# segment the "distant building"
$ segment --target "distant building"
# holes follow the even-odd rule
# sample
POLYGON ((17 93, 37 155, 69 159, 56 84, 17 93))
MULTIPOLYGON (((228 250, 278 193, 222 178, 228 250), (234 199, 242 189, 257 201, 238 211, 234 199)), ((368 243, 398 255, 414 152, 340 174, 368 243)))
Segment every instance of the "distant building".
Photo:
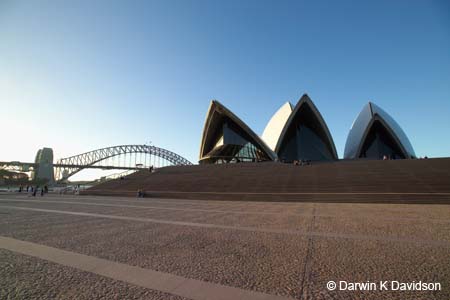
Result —
MULTIPOLYGON (((199 163, 232 163, 247 162, 278 161, 289 162, 306 160, 317 161, 332 161, 338 159, 336 148, 329 130, 319 111, 309 97, 305 93, 294 107, 287 101, 273 116, 268 123, 261 137, 256 134, 239 118, 217 100, 211 102, 205 121, 200 148, 199 163)), ((393 158, 415 158, 414 151, 408 139, 397 123, 389 115, 374 104, 369 102, 354 122, 346 143, 344 158, 349 159, 365 158, 380 159, 386 156, 393 158)))

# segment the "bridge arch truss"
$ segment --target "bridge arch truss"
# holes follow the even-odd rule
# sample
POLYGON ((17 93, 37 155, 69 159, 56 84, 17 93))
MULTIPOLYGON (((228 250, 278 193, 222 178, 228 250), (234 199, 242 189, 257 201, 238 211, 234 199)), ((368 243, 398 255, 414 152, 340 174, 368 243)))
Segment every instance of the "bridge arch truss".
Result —
POLYGON ((162 165, 155 166, 156 158, 158 158, 158 162, 167 163, 164 165, 192 165, 192 163, 183 157, 171 151, 158 147, 150 145, 119 145, 117 146, 107 147, 72 156, 65 158, 59 159, 55 165, 55 179, 58 181, 64 181, 84 169, 91 168, 109 169, 136 170, 146 168, 150 166, 157 167, 162 165), (114 163, 109 162, 102 166, 100 162, 112 159, 122 155, 135 154, 134 159, 134 165, 130 155, 129 163, 124 159, 122 166, 116 162, 114 163), (149 164, 141 162, 137 165, 137 154, 141 154, 145 156, 145 158, 149 157, 149 164), (153 164, 151 164, 151 158, 153 157, 153 164))

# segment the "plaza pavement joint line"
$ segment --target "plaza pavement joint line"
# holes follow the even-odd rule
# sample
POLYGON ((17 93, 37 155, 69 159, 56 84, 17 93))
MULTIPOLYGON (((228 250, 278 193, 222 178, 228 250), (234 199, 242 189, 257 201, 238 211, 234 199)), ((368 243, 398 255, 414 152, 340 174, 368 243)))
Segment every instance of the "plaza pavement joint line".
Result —
MULTIPOLYGON (((306 254, 305 256, 304 265, 303 269, 301 282, 300 287, 300 292, 299 294, 302 299, 304 298, 305 285, 310 281, 311 267, 312 261, 311 256, 312 258, 312 253, 313 247, 314 237, 313 235, 309 235, 306 254)), ((312 213, 312 217, 309 225, 308 232, 309 233, 313 232, 314 225, 315 221, 315 217, 316 207, 314 206, 312 213)))
POLYGON ((115 207, 132 208, 142 208, 158 210, 188 211, 195 212, 227 213, 234 214, 244 214, 267 215, 287 215, 306 216, 310 216, 310 214, 291 213, 269 212, 256 212, 248 211, 250 212, 238 211, 221 210, 209 209, 181 208, 163 207, 157 206, 118 204, 97 203, 89 202, 84 202, 52 200, 46 200, 16 199, 8 199, 4 198, 0 200, 0 201, 5 202, 18 202, 41 203, 45 203, 68 204, 87 205, 96 206, 115 207))
POLYGON ((6 237, 0 236, 0 248, 45 260, 62 265, 85 271, 146 288, 184 297, 194 300, 208 300, 212 299, 223 300, 286 300, 290 298, 237 288, 183 277, 149 269, 142 268, 73 252, 6 237))
POLYGON ((245 227, 202 223, 179 221, 172 221, 160 219, 133 217, 122 216, 80 212, 57 210, 12 206, 0 205, 1 208, 30 211, 71 215, 78 216, 92 217, 130 221, 146 222, 172 225, 187 226, 204 228, 234 230, 252 232, 254 232, 299 235, 309 237, 336 238, 340 238, 356 240, 374 240, 390 242, 396 242, 414 244, 431 245, 435 246, 450 247, 450 241, 424 240, 389 237, 370 236, 359 234, 324 233, 320 232, 303 232, 294 230, 272 229, 266 229, 251 227, 245 227))
MULTIPOLYGON (((151 210, 158 210, 181 211, 196 212, 219 213, 246 215, 267 215, 278 216, 276 215, 288 216, 309 217, 310 213, 275 212, 255 211, 220 210, 213 209, 181 208, 162 206, 134 205, 110 203, 86 202, 84 200, 76 201, 54 200, 43 200, 39 198, 35 199, 9 198, 0 198, 0 202, 14 202, 39 203, 71 204, 80 205, 112 207, 135 208, 143 208, 151 210)), ((403 220, 424 221, 440 223, 450 223, 450 219, 441 219, 421 217, 394 217, 396 218, 382 217, 383 220, 389 221, 402 219, 403 220)), ((335 218, 342 217, 331 214, 316 214, 317 217, 328 217, 335 218)), ((366 219, 366 217, 347 216, 353 219, 366 219)), ((95 201, 98 199, 90 199, 91 201, 95 201)), ((146 204, 145 202, 141 202, 139 203, 146 204)), ((124 202, 132 202, 128 200, 124 202)))

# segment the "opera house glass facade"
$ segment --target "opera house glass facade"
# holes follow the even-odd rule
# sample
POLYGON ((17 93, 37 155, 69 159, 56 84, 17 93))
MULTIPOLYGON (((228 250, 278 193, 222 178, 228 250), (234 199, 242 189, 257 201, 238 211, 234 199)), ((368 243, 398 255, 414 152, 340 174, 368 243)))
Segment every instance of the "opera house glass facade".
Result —
MULTIPOLYGON (((261 137, 256 134, 239 118, 219 102, 215 100, 211 102, 206 118, 201 141, 199 163, 229 163, 275 161, 289 162, 306 160, 315 161, 332 161, 338 159, 336 148, 329 130, 319 111, 308 95, 304 94, 294 107, 291 103, 287 102, 274 114, 268 123, 261 137)), ((357 159, 362 158, 379 159, 385 156, 393 158, 415 158, 414 151, 406 135, 397 123, 385 112, 380 108, 372 103, 368 103, 363 109, 354 122, 351 129, 346 143, 344 157, 346 159, 357 159)))

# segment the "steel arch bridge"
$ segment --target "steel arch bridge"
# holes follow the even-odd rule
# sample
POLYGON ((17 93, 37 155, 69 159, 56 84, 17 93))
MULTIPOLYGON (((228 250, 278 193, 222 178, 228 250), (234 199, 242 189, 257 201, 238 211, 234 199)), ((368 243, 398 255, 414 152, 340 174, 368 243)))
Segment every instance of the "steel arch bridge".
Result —
POLYGON ((171 151, 151 145, 118 145, 95 150, 65 158, 59 159, 55 165, 55 179, 60 182, 65 180, 82 170, 89 168, 110 169, 137 170, 152 167, 157 167, 171 165, 192 165, 192 163, 183 157, 171 151), (115 158, 118 158, 115 162, 115 158))

